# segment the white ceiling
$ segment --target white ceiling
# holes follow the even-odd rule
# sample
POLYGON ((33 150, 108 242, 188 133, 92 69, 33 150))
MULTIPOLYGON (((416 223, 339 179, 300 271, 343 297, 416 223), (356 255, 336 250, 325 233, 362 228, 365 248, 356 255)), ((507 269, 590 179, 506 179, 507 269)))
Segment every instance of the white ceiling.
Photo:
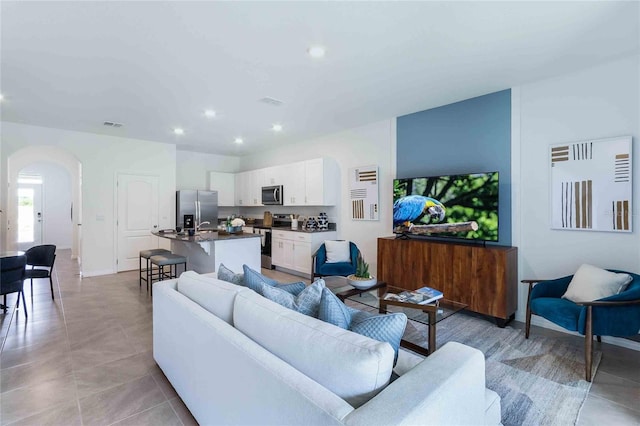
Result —
POLYGON ((173 143, 180 149, 241 156, 270 145, 290 143, 488 93, 601 63, 616 57, 640 51, 640 7, 638 2, 153 2, 1 2, 0 64, 3 120, 52 127, 173 143), (327 46, 327 57, 313 61, 305 49, 317 43, 327 46), (277 108, 257 101, 267 95, 285 102, 277 108), (204 108, 214 108, 220 116, 212 120, 203 117, 204 108), (124 122, 123 128, 104 128, 102 121, 124 122), (276 135, 269 129, 274 122, 283 123, 284 131, 276 135), (181 138, 171 132, 176 125, 186 130, 181 138), (245 138, 242 147, 232 143, 236 135, 245 138))

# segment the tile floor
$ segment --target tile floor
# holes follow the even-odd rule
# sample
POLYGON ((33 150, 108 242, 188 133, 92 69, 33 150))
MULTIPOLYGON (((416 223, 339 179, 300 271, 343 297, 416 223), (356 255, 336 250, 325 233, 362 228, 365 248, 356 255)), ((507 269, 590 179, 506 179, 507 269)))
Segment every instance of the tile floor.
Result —
MULTIPOLYGON (((29 316, 25 319, 22 309, 0 316, 0 425, 182 425, 197 424, 154 361, 152 355, 152 331, 151 300, 144 288, 139 291, 137 271, 99 277, 80 279, 77 265, 71 261, 69 251, 59 250, 56 263, 54 285, 56 300, 52 301, 47 280, 35 280, 32 295, 27 281, 25 291, 29 316)), ((603 358, 579 420, 579 425, 614 424, 640 424, 640 352, 603 343, 603 358)), ((264 271, 280 281, 292 282, 300 279, 275 271, 264 271)), ((533 333, 558 333, 536 327, 533 333)), ((15 296, 9 296, 9 305, 15 305, 15 296)))

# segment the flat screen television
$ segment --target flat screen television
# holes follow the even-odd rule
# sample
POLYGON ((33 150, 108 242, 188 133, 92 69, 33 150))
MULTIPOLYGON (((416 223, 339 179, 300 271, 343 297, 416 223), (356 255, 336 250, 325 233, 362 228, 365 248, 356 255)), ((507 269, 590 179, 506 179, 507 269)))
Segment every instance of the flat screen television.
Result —
POLYGON ((498 172, 423 177, 395 179, 393 187, 393 225, 394 233, 409 236, 422 236, 456 238, 484 241, 498 241, 498 203, 499 183, 498 172))

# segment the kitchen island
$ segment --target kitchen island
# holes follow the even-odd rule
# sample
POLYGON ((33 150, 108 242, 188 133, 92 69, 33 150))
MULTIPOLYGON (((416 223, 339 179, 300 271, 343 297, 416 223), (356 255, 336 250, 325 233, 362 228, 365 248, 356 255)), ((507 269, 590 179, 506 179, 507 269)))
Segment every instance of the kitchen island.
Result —
POLYGON ((225 232, 213 231, 201 231, 192 236, 183 233, 153 232, 155 236, 171 240, 171 252, 187 257, 187 270, 192 270, 202 274, 216 272, 221 262, 228 268, 237 273, 242 272, 244 263, 254 270, 260 271, 261 263, 261 242, 259 234, 245 233, 230 234, 225 232))

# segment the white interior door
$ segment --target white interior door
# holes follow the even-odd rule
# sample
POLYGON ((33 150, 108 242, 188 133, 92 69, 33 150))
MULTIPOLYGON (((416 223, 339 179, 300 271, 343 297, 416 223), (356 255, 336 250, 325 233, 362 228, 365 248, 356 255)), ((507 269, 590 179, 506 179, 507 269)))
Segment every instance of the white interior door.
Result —
POLYGON ((118 237, 117 258, 117 272, 131 270, 139 268, 139 251, 158 247, 158 238, 152 235, 151 231, 158 230, 159 205, 158 194, 158 177, 126 174, 119 174, 117 185, 117 201, 118 205, 117 232, 118 237))
POLYGON ((24 251, 31 247, 42 244, 43 209, 42 194, 42 184, 33 184, 19 183, 18 188, 18 239, 17 243, 18 249, 24 251))

